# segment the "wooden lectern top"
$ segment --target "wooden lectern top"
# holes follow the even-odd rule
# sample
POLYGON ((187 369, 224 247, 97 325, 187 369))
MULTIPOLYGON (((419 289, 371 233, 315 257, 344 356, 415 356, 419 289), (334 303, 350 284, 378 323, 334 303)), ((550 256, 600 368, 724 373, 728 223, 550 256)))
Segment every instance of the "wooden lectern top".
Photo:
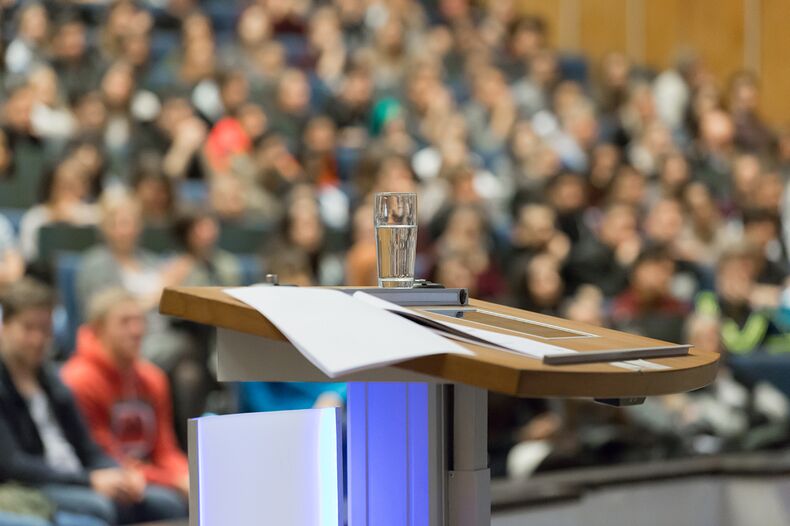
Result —
MULTIPOLYGON (((547 365, 537 359, 515 353, 462 343, 474 352, 473 356, 449 354, 426 357, 393 364, 397 368, 427 375, 451 382, 462 383, 509 395, 524 397, 590 397, 603 398, 648 396, 690 391, 711 383, 715 379, 719 354, 692 349, 687 356, 653 359, 649 362, 665 365, 669 369, 632 371, 604 363, 565 365, 547 365)), ((160 304, 160 313, 191 321, 280 341, 287 341, 286 337, 258 311, 227 295, 219 287, 174 287, 165 289, 160 304)), ((537 340, 548 337, 547 342, 581 352, 585 351, 673 345, 661 341, 472 299, 469 306, 535 322, 538 329, 535 335, 537 340), (563 330, 572 331, 572 335, 563 339, 563 330)))

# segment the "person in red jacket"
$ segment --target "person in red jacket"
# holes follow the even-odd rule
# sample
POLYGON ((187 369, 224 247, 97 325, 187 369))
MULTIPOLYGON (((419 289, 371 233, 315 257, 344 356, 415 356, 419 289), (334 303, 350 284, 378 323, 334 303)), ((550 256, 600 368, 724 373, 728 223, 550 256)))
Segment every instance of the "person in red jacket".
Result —
POLYGON ((145 313, 135 297, 121 288, 102 291, 91 300, 88 311, 89 322, 79 329, 75 354, 64 365, 61 373, 64 381, 73 391, 79 406, 94 439, 106 452, 124 466, 137 469, 143 474, 148 484, 166 487, 178 493, 185 501, 189 491, 187 458, 179 448, 173 430, 171 398, 166 376, 158 367, 140 358, 140 349, 146 328, 145 313))

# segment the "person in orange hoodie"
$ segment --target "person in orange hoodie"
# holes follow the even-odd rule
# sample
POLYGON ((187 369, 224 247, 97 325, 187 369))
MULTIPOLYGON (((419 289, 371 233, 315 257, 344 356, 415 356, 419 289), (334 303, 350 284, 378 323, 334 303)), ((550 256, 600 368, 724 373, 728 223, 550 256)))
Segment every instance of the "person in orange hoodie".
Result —
POLYGON ((141 342, 145 334, 145 313, 135 296, 120 288, 112 288, 99 293, 92 298, 88 311, 89 322, 79 329, 75 354, 67 361, 61 372, 64 382, 72 389, 94 439, 106 452, 123 466, 138 469, 148 483, 181 499, 185 506, 189 489, 188 466, 187 458, 177 445, 173 427, 171 398, 166 376, 158 367, 140 357, 141 342))

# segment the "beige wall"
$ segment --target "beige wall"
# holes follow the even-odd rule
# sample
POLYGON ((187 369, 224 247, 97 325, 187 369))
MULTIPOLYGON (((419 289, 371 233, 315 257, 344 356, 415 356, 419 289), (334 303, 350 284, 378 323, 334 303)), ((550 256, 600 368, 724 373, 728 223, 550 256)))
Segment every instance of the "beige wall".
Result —
POLYGON ((765 117, 775 124, 790 124, 790 0, 519 0, 523 11, 543 16, 549 24, 552 43, 562 50, 582 52, 593 60, 593 68, 604 54, 614 50, 627 52, 634 60, 660 69, 672 64, 679 53, 685 50, 693 50, 701 57, 724 87, 730 74, 739 69, 747 68, 759 73, 762 83, 762 106, 765 117))

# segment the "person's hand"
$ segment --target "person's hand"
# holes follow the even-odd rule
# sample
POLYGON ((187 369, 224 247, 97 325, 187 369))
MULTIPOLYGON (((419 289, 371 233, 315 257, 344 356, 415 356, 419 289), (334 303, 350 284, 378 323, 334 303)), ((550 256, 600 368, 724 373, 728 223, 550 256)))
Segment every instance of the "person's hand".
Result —
POLYGON ((321 408, 342 407, 343 405, 343 401, 341 397, 335 392, 328 391, 321 394, 315 402, 313 407, 317 409, 321 408))
POLYGON ((175 489, 181 493, 187 499, 189 495, 189 486, 190 488, 189 479, 189 475, 185 473, 185 475, 175 482, 175 489))
POLYGON ((165 286, 177 286, 183 282, 195 266, 195 261, 190 257, 176 257, 165 265, 162 270, 162 281, 165 286))
POLYGON ((624 266, 629 266, 635 261, 641 251, 642 245, 641 239, 637 236, 634 236, 618 245, 615 251, 615 257, 620 264, 624 266))
POLYGON ((558 231, 548 243, 547 250, 550 254, 556 258, 558 262, 563 262, 567 257, 571 248, 571 244, 569 238, 562 232, 558 231))
POLYGON ((196 117, 186 119, 179 124, 176 129, 175 143, 184 150, 193 151, 197 150, 203 143, 207 136, 207 127, 201 120, 196 117))
POLYGON ((90 473, 90 482, 92 489, 98 493, 115 501, 123 503, 131 503, 138 502, 140 497, 130 483, 128 476, 127 471, 119 468, 108 468, 104 469, 95 470, 90 473))
POLYGON ((144 475, 139 470, 133 469, 124 469, 127 492, 133 502, 139 502, 143 499, 145 490, 147 485, 144 475))

